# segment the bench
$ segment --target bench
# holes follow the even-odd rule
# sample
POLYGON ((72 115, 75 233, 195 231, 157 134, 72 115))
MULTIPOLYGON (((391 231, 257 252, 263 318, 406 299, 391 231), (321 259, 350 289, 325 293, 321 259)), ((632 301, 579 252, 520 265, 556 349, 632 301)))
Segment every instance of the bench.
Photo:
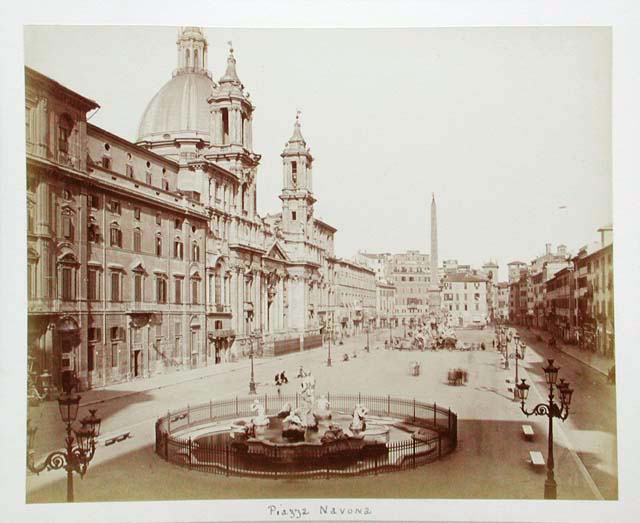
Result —
POLYGON ((527 440, 532 440, 535 433, 533 429, 530 425, 522 425, 522 431, 524 435, 527 440))
POLYGON ((543 466, 545 465, 545 461, 543 456, 541 452, 537 451, 530 451, 529 453, 530 457, 530 461, 532 465, 537 466, 543 466))
POLYGON ((123 441, 131 437, 131 436, 130 432, 127 432, 120 435, 107 439, 104 440, 104 445, 107 446, 123 441))

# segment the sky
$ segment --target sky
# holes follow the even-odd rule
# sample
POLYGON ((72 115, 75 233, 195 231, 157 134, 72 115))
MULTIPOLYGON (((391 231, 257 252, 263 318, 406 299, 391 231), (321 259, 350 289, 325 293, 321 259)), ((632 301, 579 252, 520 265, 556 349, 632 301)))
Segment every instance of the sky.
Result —
MULTIPOLYGON (((224 72, 229 40, 233 41, 239 76, 254 103, 254 150, 263 156, 258 176, 258 211, 262 215, 280 210, 281 152, 292 131, 296 110, 301 110, 302 131, 314 157, 315 215, 336 227, 336 254, 349 258, 359 250, 374 252, 430 251, 430 195, 435 192, 438 208, 439 257, 477 266, 490 259, 498 260, 501 278, 506 278, 506 264, 513 260, 529 261, 544 251, 546 243, 568 245, 572 251, 599 238, 596 229, 612 221, 611 126, 611 31, 607 28, 525 28, 335 29, 204 29, 209 45, 209 69, 217 80, 224 72)), ((169 79, 176 64, 176 27, 30 26, 25 28, 25 63, 102 105, 90 122, 135 142, 138 124, 148 102, 169 79)))

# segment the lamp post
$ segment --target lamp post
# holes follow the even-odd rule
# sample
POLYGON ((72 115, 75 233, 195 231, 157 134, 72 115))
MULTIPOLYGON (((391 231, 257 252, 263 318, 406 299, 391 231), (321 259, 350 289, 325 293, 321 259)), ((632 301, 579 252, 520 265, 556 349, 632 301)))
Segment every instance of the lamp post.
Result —
POLYGON ((327 366, 330 367, 332 366, 331 357, 331 341, 333 333, 333 312, 332 310, 331 315, 330 322, 328 332, 328 345, 327 366))
POLYGON ((568 382, 560 378, 560 383, 556 383, 557 381, 559 368, 554 366, 553 359, 549 359, 547 367, 543 367, 546 382, 549 386, 549 390, 548 403, 541 403, 535 406, 532 411, 528 411, 524 408, 530 386, 526 384, 526 380, 522 379, 520 384, 517 385, 518 397, 521 401, 521 410, 527 417, 534 415, 547 416, 549 421, 548 436, 547 478, 545 482, 544 499, 557 499, 557 485, 554 476, 553 439, 553 418, 557 417, 564 422, 567 418, 569 414, 569 408, 573 392, 568 382), (558 393, 560 400, 560 406, 554 400, 554 385, 558 393))
POLYGON ((509 341, 510 341, 505 331, 503 331, 504 337, 503 335, 504 341, 504 351, 505 365, 505 369, 509 370, 509 356, 508 351, 509 341))
POLYGON ((250 377, 249 388, 249 394, 256 394, 256 384, 254 378, 254 356, 253 337, 249 335, 250 351, 251 373, 250 377))
POLYGON ((370 323, 366 326, 367 344, 367 349, 369 349, 370 345, 370 333, 371 327, 370 323))
POLYGON ((53 452, 46 457, 43 463, 39 465, 35 463, 33 446, 37 429, 29 424, 27 428, 28 436, 27 468, 36 475, 45 470, 57 470, 64 468, 67 473, 67 502, 74 502, 73 483, 73 473, 78 472, 82 478, 85 474, 89 464, 95 454, 96 442, 100 429, 101 419, 96 416, 97 409, 89 409, 90 415, 85 417, 80 422, 82 427, 78 430, 74 430, 72 426, 77 417, 81 396, 67 391, 58 398, 59 409, 62 420, 66 425, 65 450, 53 452))
MULTIPOLYGON (((517 386, 519 380, 518 373, 518 359, 524 359, 525 349, 526 351, 526 344, 522 343, 518 334, 514 335, 515 347, 515 380, 514 382, 517 386)), ((519 398, 517 388, 515 386, 513 390, 514 394, 514 401, 517 401, 519 398)))

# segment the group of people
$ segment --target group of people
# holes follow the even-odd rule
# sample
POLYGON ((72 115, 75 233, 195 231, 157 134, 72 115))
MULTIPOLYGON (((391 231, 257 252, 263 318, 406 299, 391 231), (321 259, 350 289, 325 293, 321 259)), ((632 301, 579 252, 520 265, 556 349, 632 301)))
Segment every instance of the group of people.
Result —
POLYGON ((288 379, 285 373, 285 371, 280 372, 282 373, 276 373, 275 376, 274 381, 275 379, 275 385, 279 387, 280 386, 286 383, 288 383, 288 379))

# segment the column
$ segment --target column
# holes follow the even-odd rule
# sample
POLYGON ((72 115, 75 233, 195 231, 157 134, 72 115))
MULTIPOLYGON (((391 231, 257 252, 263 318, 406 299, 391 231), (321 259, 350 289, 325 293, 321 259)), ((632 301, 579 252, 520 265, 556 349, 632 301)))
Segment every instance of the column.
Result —
POLYGON ((245 124, 246 130, 246 137, 245 148, 250 151, 252 150, 252 120, 250 116, 246 120, 245 124))
POLYGON ((235 125, 236 129, 235 133, 236 139, 235 144, 242 144, 243 140, 243 134, 242 136, 243 131, 242 126, 242 115, 240 109, 236 109, 234 112, 235 120, 235 125))

